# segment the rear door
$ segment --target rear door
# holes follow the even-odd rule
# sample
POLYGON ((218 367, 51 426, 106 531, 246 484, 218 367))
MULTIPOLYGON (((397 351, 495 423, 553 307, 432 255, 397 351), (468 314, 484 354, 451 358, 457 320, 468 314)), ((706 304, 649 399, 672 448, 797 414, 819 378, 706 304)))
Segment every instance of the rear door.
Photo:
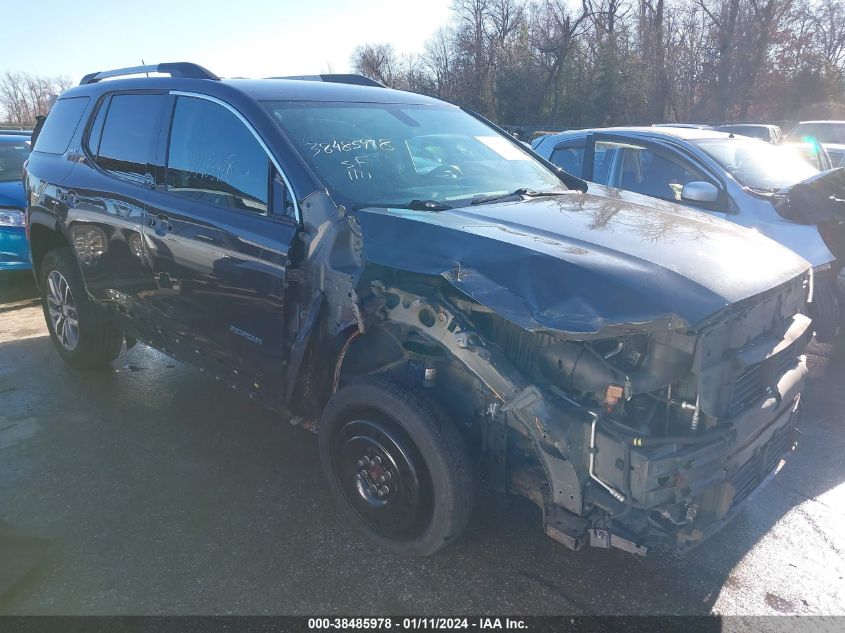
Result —
POLYGON ((219 378, 235 386, 249 378, 250 390, 281 377, 285 353, 284 300, 288 251, 298 230, 293 196, 286 185, 280 168, 250 124, 233 108, 214 99, 197 95, 171 94, 167 120, 158 149, 162 167, 144 228, 145 243, 151 255, 155 286, 149 297, 161 326, 171 334, 171 347, 188 342, 195 359, 212 367, 219 378))
POLYGON ((673 147, 659 143, 608 133, 591 133, 587 135, 584 154, 583 178, 601 184, 689 206, 709 212, 724 213, 728 205, 728 197, 723 183, 713 174, 673 147), (718 201, 710 203, 695 203, 682 199, 681 193, 685 185, 693 182, 708 182, 719 190, 718 201))
POLYGON ((146 200, 154 185, 154 156, 166 94, 161 92, 109 93, 99 99, 84 132, 82 140, 82 156, 78 157, 73 173, 73 187, 62 192, 68 208, 67 220, 70 236, 78 256, 89 293, 99 300, 115 302, 130 312, 138 309, 152 285, 151 269, 142 245, 142 227, 145 220, 146 200))

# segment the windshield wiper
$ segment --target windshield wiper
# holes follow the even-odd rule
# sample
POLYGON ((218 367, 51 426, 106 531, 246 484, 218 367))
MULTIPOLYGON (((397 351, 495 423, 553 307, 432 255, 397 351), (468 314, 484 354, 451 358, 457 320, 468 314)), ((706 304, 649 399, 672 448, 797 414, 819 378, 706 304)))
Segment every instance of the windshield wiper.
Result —
POLYGON ((475 205, 506 200, 517 197, 542 197, 564 195, 566 192, 558 191, 538 191, 527 188, 519 188, 512 192, 503 194, 498 194, 476 197, 470 203, 470 205, 475 205))
POLYGON ((385 208, 400 208, 413 210, 430 211, 436 212, 455 208, 439 201, 431 200, 423 200, 415 199, 408 202, 397 203, 387 202, 381 202, 370 205, 385 208))

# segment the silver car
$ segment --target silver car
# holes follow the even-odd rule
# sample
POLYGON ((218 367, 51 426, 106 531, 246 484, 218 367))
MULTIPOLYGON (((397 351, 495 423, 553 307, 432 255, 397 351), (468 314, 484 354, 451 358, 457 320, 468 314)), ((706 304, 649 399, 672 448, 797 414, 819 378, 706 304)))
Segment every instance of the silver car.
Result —
POLYGON ((829 156, 833 167, 840 167, 845 166, 845 121, 827 120, 803 121, 796 124, 787 135, 785 141, 791 143, 811 143, 817 145, 821 145, 829 156))
POLYGON ((845 170, 821 171, 805 161, 795 149, 715 130, 662 127, 630 127, 571 131, 538 138, 533 145, 535 152, 567 171, 590 181, 694 207, 757 231, 787 246, 810 262, 816 272, 814 294, 816 330, 819 339, 828 340, 838 333, 842 314, 844 278, 839 275, 845 261, 845 226, 839 218, 845 218, 845 170))
POLYGON ((714 127, 716 130, 759 139, 774 144, 779 143, 783 138, 783 134, 781 129, 778 125, 764 124, 736 123, 726 124, 714 127))

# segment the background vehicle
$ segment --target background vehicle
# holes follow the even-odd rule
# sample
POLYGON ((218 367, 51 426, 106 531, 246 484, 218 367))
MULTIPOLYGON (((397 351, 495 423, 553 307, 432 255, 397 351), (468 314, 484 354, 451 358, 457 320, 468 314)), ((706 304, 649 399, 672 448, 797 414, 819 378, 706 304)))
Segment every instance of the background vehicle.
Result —
POLYGON ((29 136, 25 132, 9 133, 3 132, 0 136, 0 271, 30 269, 29 250, 25 232, 25 203, 23 181, 23 165, 30 153, 29 136))
POLYGON ((836 166, 827 151, 825 147, 813 141, 805 142, 785 142, 781 144, 784 148, 787 148, 795 152, 808 164, 820 172, 829 170, 836 166))
POLYGON ((759 139, 774 144, 778 143, 782 140, 783 135, 780 127, 776 125, 762 124, 736 123, 719 125, 714 128, 716 130, 759 139))
POLYGON ((845 166, 845 121, 823 120, 825 121, 805 121, 797 123, 788 134, 785 140, 790 143, 802 143, 821 146, 829 156, 831 167, 845 166))
POLYGON ((668 127, 672 128, 691 129, 712 129, 712 126, 708 124, 686 123, 656 123, 652 125, 652 127, 663 128, 668 127))
POLYGON ((789 132, 786 136, 785 141, 790 142, 806 142, 810 140, 814 141, 823 145, 830 143, 835 144, 845 144, 845 121, 821 120, 823 121, 803 121, 796 124, 789 132))
POLYGON ((569 172, 588 180, 669 201, 677 202, 756 230, 790 248, 812 263, 816 273, 814 316, 816 331, 821 340, 830 340, 839 330, 842 317, 842 288, 838 276, 845 261, 845 234, 841 220, 844 210, 828 197, 845 186, 836 174, 819 180, 820 171, 803 160, 792 148, 780 145, 775 147, 755 139, 736 137, 724 132, 683 128, 652 128, 613 128, 567 132, 538 139, 533 146, 536 152, 569 172), (809 189, 815 193, 797 201, 797 197, 809 189))
POLYGON ((845 167, 845 144, 835 144, 829 143, 825 144, 824 148, 830 160, 832 168, 837 167, 845 167))
POLYGON ((723 526, 791 451, 806 366, 803 352, 811 323, 803 313, 808 262, 765 237, 675 205, 623 195, 556 170, 510 136, 465 110, 430 98, 336 78, 340 83, 280 79, 224 81, 192 63, 163 65, 91 74, 57 101, 41 130, 27 168, 27 189, 41 192, 27 211, 46 321, 57 351, 70 365, 102 367, 137 339, 190 362, 297 423, 318 428, 320 459, 330 488, 349 521, 378 544, 406 554, 430 554, 456 538, 470 517, 478 472, 494 490, 527 496, 542 509, 546 533, 575 550, 587 544, 644 554, 657 542, 687 549, 723 526), (148 71, 171 73, 169 77, 100 80, 148 71))

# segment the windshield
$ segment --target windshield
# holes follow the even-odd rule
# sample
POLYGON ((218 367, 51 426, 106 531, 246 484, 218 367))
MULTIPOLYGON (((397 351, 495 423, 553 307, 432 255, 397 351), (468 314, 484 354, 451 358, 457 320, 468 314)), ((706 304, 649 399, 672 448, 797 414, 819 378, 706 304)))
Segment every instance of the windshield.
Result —
POLYGON ((810 142, 840 144, 845 144, 845 123, 836 123, 832 122, 826 123, 822 122, 820 123, 812 123, 798 124, 788 135, 787 140, 791 142, 810 142))
POLYGON ((758 140, 734 138, 736 139, 699 139, 692 142, 710 156, 722 167, 736 178, 741 184, 753 189, 763 191, 776 191, 793 185, 810 177, 820 171, 810 165, 792 148, 772 145, 758 140))
POLYGON ((8 182, 22 179, 23 165, 30 152, 29 144, 23 139, 12 141, 12 142, 0 140, 0 182, 8 182))
POLYGON ((434 201, 451 206, 469 204, 474 198, 512 192, 518 189, 549 191, 561 187, 561 180, 525 150, 475 118, 453 106, 308 102, 271 102, 264 105, 310 165, 332 192, 344 202, 357 207, 407 205, 413 201, 434 201))

